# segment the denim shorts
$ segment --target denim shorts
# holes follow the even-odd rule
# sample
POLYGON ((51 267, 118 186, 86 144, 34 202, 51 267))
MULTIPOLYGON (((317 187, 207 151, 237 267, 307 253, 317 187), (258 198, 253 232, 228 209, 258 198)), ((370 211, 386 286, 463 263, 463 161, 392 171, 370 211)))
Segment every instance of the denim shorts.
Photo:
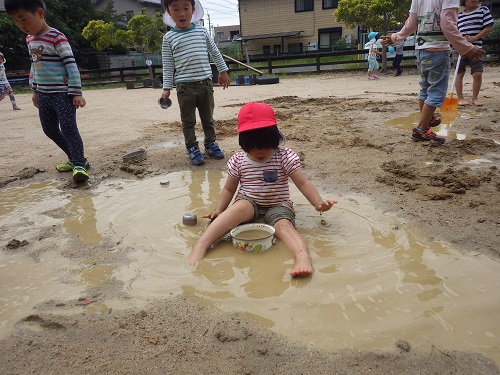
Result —
POLYGON ((450 52, 448 51, 431 52, 424 49, 416 50, 417 64, 420 75, 420 85, 419 100, 423 100, 425 104, 434 107, 441 107, 447 92, 450 67, 450 52))
POLYGON ((243 199, 249 201, 254 207, 254 217, 248 222, 253 222, 262 221, 266 224, 273 226, 277 222, 282 219, 286 219, 290 221, 295 228, 295 213, 293 209, 289 207, 284 205, 280 206, 274 206, 270 207, 257 205, 251 198, 247 197, 241 197, 238 199, 243 199))

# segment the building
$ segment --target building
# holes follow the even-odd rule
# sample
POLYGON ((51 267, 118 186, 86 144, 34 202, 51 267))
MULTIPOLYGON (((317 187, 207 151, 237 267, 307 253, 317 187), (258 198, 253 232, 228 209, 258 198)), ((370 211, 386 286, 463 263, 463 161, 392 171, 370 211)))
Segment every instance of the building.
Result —
POLYGON ((157 12, 164 13, 164 8, 162 0, 94 0, 94 3, 97 10, 102 11, 111 2, 113 3, 113 7, 117 14, 122 14, 127 18, 123 20, 125 24, 129 20, 136 15, 146 13, 153 15, 157 12))
POLYGON ((218 26, 214 27, 214 40, 217 44, 222 43, 228 42, 232 42, 233 39, 240 34, 240 29, 239 25, 235 25, 231 26, 218 26))
POLYGON ((337 7, 338 0, 239 0, 240 25, 241 37, 235 38, 244 44, 249 55, 280 55, 284 53, 300 53, 306 51, 332 51, 339 42, 355 44, 358 37, 358 30, 349 29, 342 23, 336 21, 333 13, 337 7))

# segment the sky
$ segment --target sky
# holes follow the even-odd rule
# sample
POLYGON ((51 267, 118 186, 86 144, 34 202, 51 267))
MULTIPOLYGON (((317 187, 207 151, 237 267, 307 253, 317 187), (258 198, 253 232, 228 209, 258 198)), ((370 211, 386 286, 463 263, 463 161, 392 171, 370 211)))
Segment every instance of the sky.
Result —
POLYGON ((205 19, 205 26, 208 27, 208 18, 207 13, 210 17, 210 22, 211 26, 226 26, 239 25, 238 0, 200 0, 205 12, 204 21, 205 19))

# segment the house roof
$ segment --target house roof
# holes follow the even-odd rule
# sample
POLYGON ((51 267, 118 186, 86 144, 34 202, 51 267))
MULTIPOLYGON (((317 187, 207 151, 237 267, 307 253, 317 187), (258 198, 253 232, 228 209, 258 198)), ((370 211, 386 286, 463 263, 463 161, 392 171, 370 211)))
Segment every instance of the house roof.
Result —
POLYGON ((294 37, 299 35, 299 34, 304 31, 291 31, 287 32, 283 32, 273 33, 254 35, 246 36, 238 36, 233 39, 235 41, 247 41, 252 40, 263 39, 283 37, 294 37))

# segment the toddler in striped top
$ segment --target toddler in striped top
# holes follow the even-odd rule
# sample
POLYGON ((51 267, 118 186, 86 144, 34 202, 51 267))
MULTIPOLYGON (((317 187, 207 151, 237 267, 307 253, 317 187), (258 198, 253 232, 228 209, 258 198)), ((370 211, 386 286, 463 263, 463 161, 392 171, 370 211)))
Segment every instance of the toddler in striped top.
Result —
POLYGON ((253 222, 260 220, 274 227, 277 238, 285 244, 295 258, 295 263, 289 274, 293 277, 313 274, 313 268, 307 244, 295 227, 295 214, 290 196, 288 179, 292 180, 297 187, 318 212, 328 211, 337 202, 330 200, 323 200, 317 190, 301 169, 299 156, 291 149, 283 147, 285 137, 278 128, 274 111, 268 104, 251 102, 241 108, 238 117, 239 144, 243 150, 234 154, 227 163, 228 177, 222 190, 215 210, 202 217, 214 220, 196 243, 188 257, 188 263, 193 264, 202 259, 211 245, 217 240, 239 224, 253 222), (235 195, 235 202, 230 204, 235 195))

